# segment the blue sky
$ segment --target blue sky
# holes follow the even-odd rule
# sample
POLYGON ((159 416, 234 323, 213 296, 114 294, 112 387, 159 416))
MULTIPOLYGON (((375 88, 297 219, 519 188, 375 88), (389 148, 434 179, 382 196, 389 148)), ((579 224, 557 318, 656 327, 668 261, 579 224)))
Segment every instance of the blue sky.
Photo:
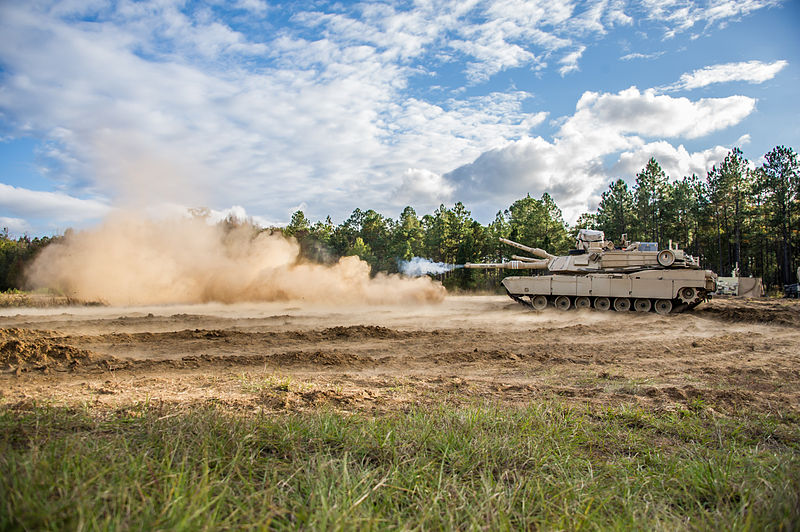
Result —
POLYGON ((15 234, 50 234, 91 225, 118 209, 134 209, 155 217, 185 212, 188 207, 207 206, 218 216, 243 212, 263 224, 286 223, 295 209, 303 209, 310 218, 343 221, 355 207, 373 208, 393 218, 408 204, 421 214, 460 200, 484 223, 523 195, 552 194, 569 222, 593 208, 612 179, 629 180, 654 155, 674 180, 693 173, 702 175, 737 145, 754 164, 776 144, 800 148, 800 68, 800 3, 780 0, 663 0, 579 2, 556 0, 369 2, 172 1, 35 1, 0 3, 0 224, 15 234))

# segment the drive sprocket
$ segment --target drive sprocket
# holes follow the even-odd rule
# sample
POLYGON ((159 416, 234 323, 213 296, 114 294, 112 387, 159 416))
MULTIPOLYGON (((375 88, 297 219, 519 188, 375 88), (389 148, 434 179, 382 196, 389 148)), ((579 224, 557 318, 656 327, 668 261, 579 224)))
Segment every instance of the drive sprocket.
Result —
POLYGON ((691 304, 695 302, 700 300, 700 296, 699 292, 696 288, 692 287, 683 287, 678 292, 678 296, 681 301, 686 304, 691 304))

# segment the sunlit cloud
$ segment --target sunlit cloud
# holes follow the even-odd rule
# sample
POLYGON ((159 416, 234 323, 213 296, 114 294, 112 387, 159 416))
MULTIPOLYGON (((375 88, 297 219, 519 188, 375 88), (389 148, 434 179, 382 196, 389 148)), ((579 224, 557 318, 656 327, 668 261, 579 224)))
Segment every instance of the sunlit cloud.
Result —
POLYGON ((778 73, 789 64, 784 60, 778 60, 771 63, 766 63, 756 60, 752 61, 712 65, 691 72, 682 74, 679 80, 675 84, 665 87, 664 90, 672 91, 679 90, 689 90, 708 86, 713 84, 740 81, 755 84, 759 84, 774 78, 778 73))
POLYGON ((648 142, 647 138, 660 137, 693 138, 726 128, 741 121, 753 111, 755 103, 753 99, 740 96, 695 101, 658 94, 652 89, 643 92, 632 87, 617 93, 585 92, 577 103, 575 113, 566 119, 552 141, 539 137, 524 138, 484 153, 475 160, 444 175, 455 197, 467 199, 476 204, 487 203, 502 204, 510 202, 523 192, 539 197, 544 192, 549 193, 562 208, 567 219, 572 221, 595 204, 601 188, 607 186, 611 175, 634 175, 650 157, 663 158, 665 167, 673 178, 704 172, 724 157, 729 148, 718 146, 696 153, 689 153, 682 144, 677 147, 664 140, 648 142), (617 153, 618 161, 609 167, 604 160, 617 153))

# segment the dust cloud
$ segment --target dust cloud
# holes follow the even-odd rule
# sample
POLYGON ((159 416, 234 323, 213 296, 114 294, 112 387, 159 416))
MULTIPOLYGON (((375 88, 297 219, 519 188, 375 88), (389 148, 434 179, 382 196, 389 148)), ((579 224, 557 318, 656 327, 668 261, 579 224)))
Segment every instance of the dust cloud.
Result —
POLYGON ((265 231, 259 232, 250 225, 212 225, 198 217, 190 217, 155 220, 129 214, 117 214, 96 228, 66 234, 63 240, 46 247, 28 271, 28 281, 32 288, 49 288, 83 301, 102 301, 111 305, 133 305, 222 302, 301 301, 328 304, 376 304, 433 303, 443 301, 446 290, 426 276, 412 279, 396 275, 378 274, 371 277, 369 265, 355 256, 344 257, 329 266, 301 260, 299 246, 295 240, 265 231))

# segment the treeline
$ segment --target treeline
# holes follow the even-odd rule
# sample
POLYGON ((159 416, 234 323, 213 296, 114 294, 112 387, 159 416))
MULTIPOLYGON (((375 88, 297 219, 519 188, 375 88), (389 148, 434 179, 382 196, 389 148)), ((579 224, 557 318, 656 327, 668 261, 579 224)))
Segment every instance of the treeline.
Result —
MULTIPOLYGON (((662 248, 671 240, 701 259, 702 265, 728 277, 738 265, 740 275, 762 276, 768 286, 777 287, 793 282, 800 248, 800 171, 797 155, 791 148, 778 146, 765 155, 762 165, 752 165, 737 147, 702 178, 694 175, 671 181, 654 158, 637 175, 631 188, 623 179, 614 180, 602 195, 597 213, 583 214, 571 228, 563 219, 561 211, 547 192, 538 199, 526 196, 497 213, 493 221, 485 225, 473 219, 469 210, 460 202, 451 207, 442 205, 431 214, 420 215, 407 206, 396 220, 374 211, 356 209, 346 221, 335 226, 330 219, 313 222, 301 211, 295 212, 286 228, 267 228, 298 239, 305 257, 316 262, 332 262, 345 255, 357 255, 370 264, 374 272, 398 272, 400 261, 418 257, 454 264, 508 261, 517 250, 498 242, 500 236, 559 254, 567 253, 579 228, 599 229, 618 243, 622 233, 631 241, 657 241, 662 248)), ((7 231, 0 233, 0 289, 21 288, 23 267, 50 239, 9 238, 7 231)), ((471 270, 455 270, 442 279, 446 286, 465 289, 494 288, 502 276, 518 272, 471 270)))
MULTIPOLYGON (((736 147, 703 178, 694 175, 671 181, 654 158, 636 176, 632 188, 622 179, 615 180, 603 194, 596 213, 582 215, 571 228, 564 222, 561 211, 547 193, 538 200, 529 196, 514 202, 508 209, 498 212, 493 222, 483 225, 473 219, 462 203, 456 203, 451 209, 442 205, 433 213, 419 217, 411 207, 406 207, 396 221, 371 210, 357 210, 342 224, 335 226, 330 221, 311 223, 300 210, 283 232, 298 239, 306 256, 322 261, 345 255, 357 255, 371 264, 374 271, 397 272, 399 261, 417 256, 448 263, 505 261, 519 251, 498 242, 498 237, 504 237, 558 254, 565 253, 571 246, 579 228, 601 229, 607 238, 618 241, 624 233, 630 241, 655 241, 663 248, 671 240, 701 259, 701 264, 723 276, 732 276, 738 266, 738 275, 762 277, 768 286, 777 287, 794 282, 800 246, 800 170, 797 155, 790 147, 778 146, 765 155, 763 165, 752 165, 736 147)), ((446 285, 464 288, 488 288, 507 272, 457 270, 444 280, 446 285)))
POLYGON ((669 238, 677 241, 692 254, 701 258, 703 265, 723 276, 733 275, 737 267, 740 275, 762 277, 769 286, 776 286, 796 282, 795 274, 799 258, 796 252, 800 247, 800 179, 797 154, 790 148, 778 146, 765 155, 763 164, 756 166, 747 161, 737 147, 731 150, 722 162, 711 169, 703 179, 694 175, 670 182, 656 159, 651 159, 643 170, 637 174, 634 186, 630 190, 624 180, 614 181, 603 195, 596 214, 583 215, 576 225, 601 229, 609 236, 627 233, 631 240, 657 241, 663 246, 669 238))
MULTIPOLYGON (((330 219, 312 224, 301 211, 294 213, 290 223, 280 231, 299 240, 304 255, 312 260, 327 262, 346 255, 357 255, 372 266, 373 271, 398 272, 400 261, 423 257, 433 261, 454 264, 489 261, 496 262, 508 259, 514 250, 498 242, 500 236, 564 254, 572 245, 569 228, 563 219, 561 211, 550 196, 546 193, 539 199, 528 197, 515 201, 506 211, 498 212, 495 220, 487 225, 483 225, 472 218, 470 211, 460 202, 449 208, 442 205, 432 213, 419 217, 412 207, 406 207, 396 221, 373 210, 364 211, 357 209, 341 224, 335 226, 330 219)), ((506 272, 468 270, 456 270, 442 279, 445 286, 465 289, 493 288, 506 272)))
POLYGON ((27 266, 41 249, 60 237, 53 237, 31 238, 25 235, 16 239, 10 238, 7 227, 0 230, 0 292, 24 288, 24 271, 27 266))

